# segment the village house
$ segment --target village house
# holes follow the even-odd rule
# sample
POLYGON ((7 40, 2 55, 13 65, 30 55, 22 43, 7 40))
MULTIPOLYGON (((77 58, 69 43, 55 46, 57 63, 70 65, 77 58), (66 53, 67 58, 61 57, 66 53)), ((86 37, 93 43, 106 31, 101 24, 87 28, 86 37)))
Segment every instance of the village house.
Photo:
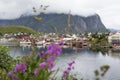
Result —
POLYGON ((113 47, 120 47, 120 32, 116 32, 118 33, 113 33, 115 34, 111 33, 109 34, 108 39, 109 44, 113 47))

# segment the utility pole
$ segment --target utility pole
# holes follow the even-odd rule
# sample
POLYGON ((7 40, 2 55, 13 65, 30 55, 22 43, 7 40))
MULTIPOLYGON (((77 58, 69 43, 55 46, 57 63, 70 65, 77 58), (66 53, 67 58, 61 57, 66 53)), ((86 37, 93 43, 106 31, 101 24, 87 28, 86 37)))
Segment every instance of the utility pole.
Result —
POLYGON ((54 27, 55 33, 58 34, 58 31, 56 27, 54 27))
POLYGON ((70 26, 71 16, 71 11, 69 11, 68 16, 67 27, 67 33, 70 34, 70 30, 71 24, 70 26))

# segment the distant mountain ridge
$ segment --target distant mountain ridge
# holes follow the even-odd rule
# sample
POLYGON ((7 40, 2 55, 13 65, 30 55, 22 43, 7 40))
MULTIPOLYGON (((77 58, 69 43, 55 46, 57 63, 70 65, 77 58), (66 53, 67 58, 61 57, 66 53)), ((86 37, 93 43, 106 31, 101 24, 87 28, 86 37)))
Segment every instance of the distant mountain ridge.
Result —
POLYGON ((120 32, 120 29, 118 29, 108 28, 108 31, 111 32, 120 32))
MULTIPOLYGON (((67 24, 68 26, 67 22, 68 18, 68 14, 59 14, 53 13, 55 14, 51 13, 53 14, 45 14, 39 15, 36 17, 41 17, 42 19, 42 21, 38 22, 34 19, 34 16, 23 16, 17 19, 9 20, 0 20, 0 26, 14 25, 27 26, 32 28, 37 31, 42 32, 54 32, 65 33, 67 29, 67 24)), ((75 15, 71 15, 70 24, 70 32, 72 33, 76 33, 91 32, 103 32, 107 31, 107 30, 103 23, 102 23, 100 18, 99 15, 95 14, 96 15, 92 15, 87 17, 75 15)))

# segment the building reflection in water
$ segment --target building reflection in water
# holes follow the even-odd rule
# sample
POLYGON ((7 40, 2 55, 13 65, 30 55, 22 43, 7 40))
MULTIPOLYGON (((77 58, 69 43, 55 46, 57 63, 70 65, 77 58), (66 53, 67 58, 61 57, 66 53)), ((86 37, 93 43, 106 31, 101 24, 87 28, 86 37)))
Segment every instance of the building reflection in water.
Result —
POLYGON ((119 58, 120 60, 120 49, 109 49, 108 52, 108 56, 110 56, 114 58, 119 58))

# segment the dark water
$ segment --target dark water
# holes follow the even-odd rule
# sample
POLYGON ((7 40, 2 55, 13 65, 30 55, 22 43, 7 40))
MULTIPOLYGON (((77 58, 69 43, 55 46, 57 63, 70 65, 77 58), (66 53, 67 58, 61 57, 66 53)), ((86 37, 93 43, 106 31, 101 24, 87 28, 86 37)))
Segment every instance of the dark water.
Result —
MULTIPOLYGON (((63 49, 63 53, 59 56, 58 57, 56 61, 56 65, 55 69, 58 68, 60 68, 60 73, 59 72, 60 76, 62 74, 61 72, 63 72, 67 66, 67 62, 68 64, 69 62, 74 60, 75 62, 74 66, 75 68, 72 72, 72 73, 78 75, 76 76, 80 78, 82 77, 86 80, 95 80, 94 71, 95 70, 97 69, 100 70, 100 66, 105 65, 110 65, 110 68, 103 78, 100 79, 103 80, 120 80, 120 51, 116 51, 112 52, 110 49, 107 53, 103 54, 100 52, 94 52, 90 50, 86 49, 74 50, 70 48, 68 49, 63 49)), ((24 56, 30 54, 31 50, 31 48, 27 47, 12 47, 11 46, 10 51, 11 56, 15 57, 20 56, 24 56)), ((39 49, 37 49, 37 53, 43 50, 43 48, 39 49)))

